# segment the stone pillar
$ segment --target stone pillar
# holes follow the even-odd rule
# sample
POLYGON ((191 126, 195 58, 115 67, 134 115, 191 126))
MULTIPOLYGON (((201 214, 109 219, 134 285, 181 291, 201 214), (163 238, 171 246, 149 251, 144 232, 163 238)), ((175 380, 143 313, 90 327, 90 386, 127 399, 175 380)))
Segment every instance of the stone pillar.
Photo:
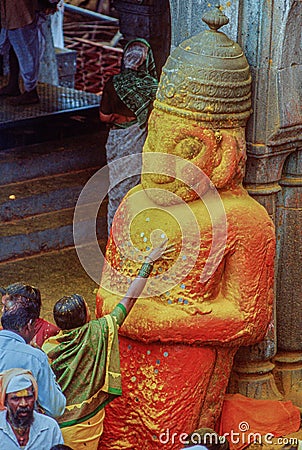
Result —
MULTIPOLYGON (((229 391, 233 393, 240 393, 249 397, 261 399, 273 399, 278 400, 282 399, 282 395, 277 388, 273 374, 274 364, 270 361, 276 355, 276 326, 275 307, 272 318, 265 338, 261 343, 248 347, 241 347, 236 354, 234 362, 233 374, 229 384, 229 391)), ((245 186, 251 196, 266 208, 269 214, 276 224, 276 200, 281 188, 278 182, 280 178, 284 161, 289 152, 282 153, 272 158, 269 152, 256 156, 252 152, 248 152, 247 170, 246 173, 245 186)))
MULTIPOLYGON (((212 8, 216 4, 212 3, 204 2, 193 0, 179 1, 181 0, 170 0, 171 20, 171 45, 173 50, 177 46, 184 40, 206 28, 201 19, 204 14, 212 8)), ((222 31, 235 41, 238 41, 238 30, 239 8, 239 0, 235 0, 231 2, 219 2, 224 13, 231 19, 228 25, 227 24, 222 31)))
POLYGON ((302 313, 302 300, 301 296, 302 288, 301 268, 302 264, 301 250, 302 244, 302 235, 301 231, 302 215, 302 149, 294 153, 287 159, 280 184, 283 190, 278 194, 277 211, 278 260, 277 271, 277 297, 276 301, 277 323, 278 353, 274 361, 276 365, 274 371, 277 385, 285 399, 292 400, 297 406, 302 407, 302 337, 301 333, 302 313))
POLYGON ((299 288, 301 265, 295 252, 290 256, 291 270, 288 269, 288 252, 291 252, 297 232, 299 214, 295 213, 293 218, 292 208, 301 207, 301 196, 298 195, 301 178, 301 165, 298 164, 299 156, 294 153, 301 145, 302 130, 301 91, 298 85, 302 73, 301 40, 301 27, 302 3, 297 1, 289 1, 280 0, 273 4, 243 1, 241 5, 239 24, 241 35, 240 41, 251 67, 253 78, 253 107, 254 113, 248 125, 247 135, 248 143, 248 157, 246 175, 246 186, 250 194, 265 207, 276 223, 279 241, 276 265, 276 283, 277 317, 272 317, 272 323, 265 340, 261 343, 251 348, 240 349, 235 358, 234 374, 230 387, 232 391, 258 398, 280 398, 284 395, 293 400, 294 394, 292 387, 301 375, 301 340, 300 333, 294 332, 291 321, 301 318, 297 313, 300 306, 287 290, 288 285, 299 288), (272 361, 277 349, 275 334, 277 334, 280 351, 275 359, 276 369, 272 361), (283 166, 287 158, 294 163, 288 163, 282 177, 283 166), (273 372, 277 381, 276 385, 273 372))

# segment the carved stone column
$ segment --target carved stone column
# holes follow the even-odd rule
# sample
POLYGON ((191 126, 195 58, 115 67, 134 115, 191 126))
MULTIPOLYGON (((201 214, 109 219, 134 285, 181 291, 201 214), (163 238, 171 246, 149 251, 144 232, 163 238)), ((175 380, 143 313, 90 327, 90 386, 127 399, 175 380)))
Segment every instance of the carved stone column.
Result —
MULTIPOLYGON (((241 347, 236 354, 234 361, 233 373, 229 385, 229 392, 236 393, 238 392, 249 397, 261 399, 273 399, 280 400, 282 397, 276 386, 272 371, 275 368, 271 361, 276 352, 276 342, 275 309, 265 339, 260 343, 253 346, 245 347, 241 347)), ((257 157, 250 152, 247 167, 246 182, 245 186, 251 196, 266 208, 270 216, 275 222, 276 214, 276 198, 281 189, 280 185, 276 181, 282 168, 283 162, 288 153, 279 155, 272 160, 268 152, 261 155, 258 153, 257 157), (265 175, 270 172, 270 178, 261 181, 261 175, 265 175), (269 171, 267 166, 271 166, 269 171)))
POLYGON ((232 19, 224 28, 224 32, 236 42, 238 39, 238 29, 240 28, 238 22, 239 18, 240 0, 234 0, 231 2, 218 2, 214 3, 191 0, 182 1, 178 0, 170 0, 171 22, 171 45, 173 49, 181 43, 185 39, 200 32, 203 28, 206 29, 205 25, 201 21, 201 17, 216 4, 226 3, 226 5, 221 6, 221 10, 230 18, 232 19))
POLYGON ((302 279, 300 274, 302 263, 301 251, 302 243, 302 235, 301 231, 302 217, 302 149, 290 156, 286 162, 280 184, 283 190, 278 194, 277 211, 278 260, 277 271, 277 295, 276 302, 277 324, 278 352, 274 360, 276 366, 274 372, 277 385, 285 398, 293 401, 297 406, 302 407, 302 336, 301 332, 302 314, 302 279))
MULTIPOLYGON (((300 371, 290 370, 291 382, 289 376, 288 361, 292 361, 291 367, 299 365, 301 361, 300 351, 302 347, 289 342, 292 330, 287 328, 291 321, 299 318, 291 309, 295 311, 299 306, 293 302, 288 308, 288 297, 284 295, 284 281, 285 271, 287 285, 297 286, 296 279, 301 277, 297 260, 297 253, 291 260, 291 264, 295 258, 293 269, 288 270, 288 253, 293 245, 294 235, 287 222, 294 219, 285 210, 284 202, 291 200, 292 205, 297 199, 297 188, 293 189, 293 177, 297 181, 298 174, 301 173, 301 166, 295 165, 295 176, 290 178, 290 187, 287 186, 288 181, 281 180, 283 167, 288 156, 301 146, 302 131, 301 90, 299 83, 302 73, 301 34, 302 3, 297 1, 276 0, 274 4, 266 2, 262 3, 243 0, 240 7, 239 29, 241 33, 241 43, 251 67, 253 78, 253 107, 254 113, 248 125, 248 157, 246 175, 246 186, 250 194, 266 208, 278 227, 278 236, 279 240, 276 264, 278 271, 276 279, 277 319, 273 318, 265 340, 256 346, 240 349, 236 356, 233 376, 230 386, 231 391, 258 398, 279 398, 284 395, 290 396, 288 385, 294 384, 297 377, 302 376, 300 371), (282 351, 275 359, 276 370, 271 360, 276 352, 275 328, 282 351), (276 374, 277 386, 272 373, 276 374)), ((287 178, 287 168, 282 178, 287 178)), ((296 226, 299 218, 295 215, 296 226)), ((298 339, 296 333, 292 339, 298 339)))

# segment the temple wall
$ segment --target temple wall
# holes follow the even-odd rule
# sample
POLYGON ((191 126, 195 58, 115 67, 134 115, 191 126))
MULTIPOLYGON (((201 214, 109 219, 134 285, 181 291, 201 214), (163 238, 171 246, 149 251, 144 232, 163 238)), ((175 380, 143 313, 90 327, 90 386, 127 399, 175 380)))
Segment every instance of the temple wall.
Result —
MULTIPOLYGON (((180 0, 170 0, 170 6, 172 26, 171 33, 171 46, 173 48, 180 44, 183 40, 206 29, 206 26, 201 19, 203 15, 209 8, 210 3, 208 3, 202 0, 190 0, 186 1, 180 0)), ((228 6, 224 7, 224 12, 228 17, 232 17, 232 21, 228 25, 224 26, 223 31, 225 33, 232 39, 237 41, 238 29, 238 19, 239 1, 236 0, 232 2, 221 2, 221 5, 228 3, 228 6)), ((215 6, 214 2, 211 7, 215 6)))

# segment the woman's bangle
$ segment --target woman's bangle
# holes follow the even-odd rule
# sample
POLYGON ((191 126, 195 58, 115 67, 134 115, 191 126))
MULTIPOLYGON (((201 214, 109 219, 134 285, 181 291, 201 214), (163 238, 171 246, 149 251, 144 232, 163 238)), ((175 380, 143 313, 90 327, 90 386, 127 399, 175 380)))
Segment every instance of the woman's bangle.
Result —
POLYGON ((153 267, 153 262, 151 263, 145 262, 140 269, 138 275, 139 276, 143 278, 148 278, 149 276, 152 271, 153 267))

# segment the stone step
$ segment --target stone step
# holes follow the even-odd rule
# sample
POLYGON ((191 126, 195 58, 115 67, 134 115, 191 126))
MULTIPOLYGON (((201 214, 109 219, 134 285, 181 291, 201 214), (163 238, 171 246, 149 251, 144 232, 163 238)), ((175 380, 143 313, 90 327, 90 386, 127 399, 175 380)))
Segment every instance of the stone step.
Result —
MULTIPOLYGON (((53 140, 25 145, 17 146, 0 151, 0 262, 10 261, 74 246, 73 233, 73 216, 78 197, 86 183, 94 173, 106 163, 104 146, 106 138, 106 131, 96 128, 92 131, 80 134, 75 126, 71 135, 60 138, 55 134, 53 140)), ((97 222, 97 231, 99 239, 107 239, 107 231, 106 214, 107 204, 103 202, 100 209, 97 222)), ((97 197, 91 201, 97 202, 97 197)))
POLYGON ((15 221, 26 217, 58 210, 63 209, 73 208, 85 184, 96 171, 99 168, 91 168, 86 170, 31 180, 15 183, 8 184, 0 188, 0 222, 15 221))
POLYGON ((4 185, 27 180, 32 180, 38 178, 87 169, 94 167, 100 167, 106 163, 106 159, 104 149, 105 133, 99 133, 66 138, 62 140, 51 141, 40 144, 27 145, 0 151, 0 185, 4 185))
MULTIPOLYGON (((13 260, 39 254, 45 252, 62 249, 74 246, 73 233, 73 221, 74 207, 27 217, 14 221, 0 223, 0 262, 13 260)), ((96 227, 98 240, 107 240, 107 227, 106 214, 107 206, 105 200, 101 206, 98 214, 96 227)), ((87 235, 87 243, 91 240, 87 235)))

